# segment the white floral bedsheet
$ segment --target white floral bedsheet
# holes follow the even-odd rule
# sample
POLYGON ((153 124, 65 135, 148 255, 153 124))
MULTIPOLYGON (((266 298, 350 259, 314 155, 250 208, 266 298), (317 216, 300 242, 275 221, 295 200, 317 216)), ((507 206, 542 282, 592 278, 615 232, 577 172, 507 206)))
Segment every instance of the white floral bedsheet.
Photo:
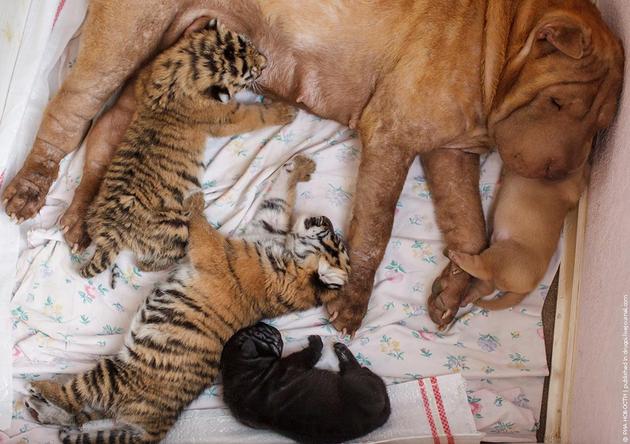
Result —
MULTIPOLYGON (((540 312, 547 290, 559 263, 557 253, 540 288, 514 309, 495 313, 472 307, 460 310, 461 317, 447 333, 438 332, 426 313, 426 300, 433 280, 446 264, 441 237, 435 222, 431 198, 419 162, 414 162, 397 206, 394 229, 383 262, 378 270, 368 312, 363 325, 349 345, 359 360, 391 383, 435 375, 461 373, 468 381, 470 406, 480 431, 487 433, 486 441, 532 441, 537 427, 544 379, 547 372, 540 312)), ((70 201, 81 175, 84 147, 63 161, 59 180, 54 185, 40 216, 21 227, 27 240, 21 251, 14 294, 10 304, 13 346, 14 419, 11 427, 0 433, 0 442, 56 442, 56 433, 33 422, 23 404, 24 383, 30 379, 77 372, 89 368, 99 356, 117 352, 134 311, 164 273, 141 273, 134 265, 133 258, 125 252, 117 260, 124 273, 115 291, 109 287, 109 273, 84 281, 76 272, 84 257, 71 254, 56 224, 70 201)), ((302 112, 294 123, 281 129, 273 128, 246 135, 208 141, 203 185, 209 206, 206 212, 208 219, 225 234, 233 233, 244 225, 272 182, 276 170, 296 152, 312 155, 318 165, 311 181, 299 185, 296 213, 327 214, 342 234, 347 231, 361 149, 356 134, 343 126, 302 112)), ((329 324, 323 308, 271 320, 283 333, 287 353, 302 346, 307 335, 322 334, 328 343, 343 339, 329 324)), ((486 212, 494 195, 501 165, 497 154, 483 157, 480 191, 486 212)), ((209 389, 190 408, 220 407, 220 385, 209 389)), ((328 347, 320 366, 335 367, 332 351, 328 347)), ((65 58, 57 69, 64 73, 72 63, 72 57, 65 58)))
MULTIPOLYGON (((463 310, 460 320, 446 333, 438 332, 426 313, 426 298, 433 280, 447 261, 441 254, 443 246, 434 218, 430 195, 418 161, 414 163, 399 201, 393 233, 384 260, 376 275, 375 286, 365 322, 350 345, 357 358, 392 383, 435 375, 460 372, 469 380, 470 404, 480 429, 504 441, 506 434, 530 439, 537 423, 543 378, 547 373, 540 310, 557 261, 539 289, 514 310, 490 313, 478 308, 463 310)), ((62 175, 53 188, 45 208, 28 231, 28 246, 22 253, 18 267, 18 284, 11 305, 15 386, 21 392, 23 380, 48 373, 73 373, 90 367, 97 357, 116 352, 138 304, 164 273, 142 273, 135 267, 131 254, 123 254, 118 261, 124 276, 115 290, 110 289, 108 272, 86 282, 76 273, 79 266, 91 251, 79 257, 71 254, 56 225, 80 179, 83 151, 78 152, 63 162, 62 175)), ((228 235, 243 225, 272 182, 277 168, 298 151, 316 159, 317 169, 310 182, 299 185, 296 213, 327 214, 343 235, 348 226, 361 147, 355 133, 335 123, 301 112, 296 122, 284 128, 274 128, 232 138, 209 141, 203 184, 207 201, 212 202, 205 213, 212 224, 228 235)), ((290 315, 271 321, 282 330, 289 350, 300 346, 309 333, 346 341, 329 325, 323 308, 290 315)), ((497 154, 484 157, 480 190, 486 210, 492 200, 500 167, 497 154)), ((35 427, 17 396, 14 426, 7 435, 19 435, 35 427)), ((195 406, 201 408, 219 405, 220 388, 211 387, 195 406)), ((323 365, 334 365, 334 359, 327 353, 323 365)))

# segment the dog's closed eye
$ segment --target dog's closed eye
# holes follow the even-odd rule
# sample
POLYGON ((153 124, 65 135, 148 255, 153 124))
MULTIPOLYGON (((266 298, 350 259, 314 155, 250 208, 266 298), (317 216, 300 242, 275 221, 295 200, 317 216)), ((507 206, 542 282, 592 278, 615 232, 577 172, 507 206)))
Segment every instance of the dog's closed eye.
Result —
POLYGON ((559 99, 555 97, 550 97, 550 100, 551 104, 559 110, 563 109, 563 105, 559 99))

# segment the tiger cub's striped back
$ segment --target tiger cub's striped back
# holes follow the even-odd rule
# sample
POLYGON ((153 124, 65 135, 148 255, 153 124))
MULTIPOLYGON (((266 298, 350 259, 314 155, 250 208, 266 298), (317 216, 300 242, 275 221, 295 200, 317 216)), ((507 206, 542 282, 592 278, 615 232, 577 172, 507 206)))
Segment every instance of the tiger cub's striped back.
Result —
POLYGON ((198 179, 206 137, 230 135, 248 131, 267 125, 283 124, 292 120, 295 111, 286 105, 242 105, 230 100, 235 93, 253 83, 263 71, 266 60, 245 37, 227 30, 214 20, 204 29, 190 34, 162 53, 140 73, 136 83, 137 112, 105 175, 99 191, 88 211, 86 223, 88 233, 96 248, 93 257, 81 270, 82 277, 91 277, 110 267, 121 249, 130 248, 138 257, 138 267, 147 271, 166 269, 185 255, 188 233, 188 220, 183 208, 183 201, 190 192, 201 187, 198 179))
POLYGON ((181 411, 212 383, 217 375, 223 345, 237 331, 262 319, 310 308, 330 301, 338 295, 338 289, 347 282, 349 270, 348 258, 342 241, 335 233, 329 220, 324 217, 302 217, 290 228, 290 216, 294 203, 296 182, 307 180, 314 169, 313 161, 299 157, 282 168, 278 181, 290 189, 287 200, 279 194, 271 194, 264 200, 242 239, 225 238, 208 224, 202 214, 203 200, 200 192, 188 200, 192 208, 188 261, 180 264, 169 279, 150 294, 134 318, 123 349, 116 357, 102 359, 94 369, 76 376, 63 385, 50 381, 32 382, 27 405, 39 422, 67 426, 59 435, 64 443, 105 442, 136 443, 155 443, 161 440, 176 421, 181 411), (74 428, 96 418, 112 418, 117 422, 114 429, 83 432, 74 428))

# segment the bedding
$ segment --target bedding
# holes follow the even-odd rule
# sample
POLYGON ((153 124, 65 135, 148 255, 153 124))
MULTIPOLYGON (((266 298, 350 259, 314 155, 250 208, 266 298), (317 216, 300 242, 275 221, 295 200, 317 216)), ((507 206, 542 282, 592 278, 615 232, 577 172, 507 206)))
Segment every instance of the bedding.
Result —
MULTIPOLYGON (((468 383, 468 402, 478 429, 487 434, 485 441, 535 442, 544 378, 547 374, 542 325, 540 312, 550 283, 559 265, 559 252, 555 256, 541 285, 520 305, 507 311, 491 312, 470 306, 459 310, 459 318, 448 331, 439 332, 426 313, 426 301, 433 281, 448 261, 442 254, 443 244, 434 217, 431 197, 419 161, 413 162, 397 205, 395 224, 384 259, 376 275, 374 289, 364 323, 353 339, 342 336, 330 325, 323 307, 269 321, 282 331, 287 354, 303 346, 308 335, 322 335, 327 350, 318 366, 335 369, 336 363, 330 346, 336 341, 346 342, 359 361, 392 384, 444 374, 461 374, 468 383)), ((39 216, 20 227, 22 238, 13 295, 9 304, 14 387, 13 422, 0 436, 0 442, 45 442, 56 442, 56 432, 33 421, 23 404, 24 386, 31 379, 74 373, 91 367, 98 357, 117 352, 137 306, 165 273, 140 272, 127 251, 116 260, 123 273, 115 289, 110 288, 109 271, 86 281, 77 274, 80 264, 91 256, 91 249, 79 255, 70 252, 57 225, 81 177, 84 147, 64 159, 58 177, 39 216)), ((292 124, 228 138, 208 140, 202 184, 206 199, 208 220, 224 234, 234 234, 247 223, 255 208, 271 187, 279 167, 297 152, 311 156, 318 164, 310 182, 299 184, 295 214, 326 214, 344 236, 349 226, 356 175, 362 149, 356 133, 336 123, 302 112, 292 124)), ((51 40, 66 51, 43 67, 49 87, 33 92, 39 99, 30 101, 30 108, 42 110, 41 96, 48 97, 72 65, 79 37, 71 38, 78 21, 65 19, 63 11, 58 20, 67 20, 71 32, 54 31, 51 40)), ((501 165, 497 153, 483 156, 480 190, 486 214, 495 195, 501 165)), ((222 407, 220 384, 210 388, 188 409, 195 411, 222 407)), ((20 124, 19 131, 32 139, 37 127, 37 120, 20 124)), ((262 100, 251 95, 241 100, 262 100)))

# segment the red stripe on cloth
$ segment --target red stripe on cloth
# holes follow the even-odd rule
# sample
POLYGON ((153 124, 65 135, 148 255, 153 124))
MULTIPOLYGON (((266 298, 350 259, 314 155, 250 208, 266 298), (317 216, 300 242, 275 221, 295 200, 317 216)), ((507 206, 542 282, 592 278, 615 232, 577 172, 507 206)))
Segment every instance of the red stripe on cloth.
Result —
POLYGON ((454 444, 454 439, 451 432, 447 416, 440 391, 438 382, 436 377, 431 377, 430 379, 433 392, 436 400, 438 411, 439 417, 442 424, 444 430, 447 436, 447 440, 448 444, 454 444))
POLYGON ((54 17, 53 26, 54 27, 61 12, 65 4, 65 1, 67 0, 60 0, 54 17))
POLYGON ((425 411, 433 437, 434 444, 440 444, 440 440, 436 426, 427 394, 425 385, 423 380, 419 378, 418 382, 420 387, 421 393, 423 399, 423 403, 425 411))

